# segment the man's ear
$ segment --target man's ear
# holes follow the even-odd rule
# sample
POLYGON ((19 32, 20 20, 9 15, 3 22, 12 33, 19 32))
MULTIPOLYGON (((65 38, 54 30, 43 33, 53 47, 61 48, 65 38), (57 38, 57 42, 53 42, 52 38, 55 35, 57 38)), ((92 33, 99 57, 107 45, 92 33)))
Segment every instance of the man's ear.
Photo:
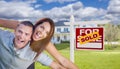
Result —
POLYGON ((15 34, 16 29, 12 31, 14 32, 13 33, 15 34))

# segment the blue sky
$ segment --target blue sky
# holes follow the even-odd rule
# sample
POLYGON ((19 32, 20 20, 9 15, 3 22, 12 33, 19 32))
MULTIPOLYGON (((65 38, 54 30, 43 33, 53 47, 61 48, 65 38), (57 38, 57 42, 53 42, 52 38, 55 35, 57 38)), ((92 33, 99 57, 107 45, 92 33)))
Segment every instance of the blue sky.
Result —
POLYGON ((52 9, 54 7, 60 7, 65 6, 69 4, 74 3, 78 1, 81 1, 85 7, 89 7, 89 6, 97 8, 100 8, 107 9, 108 4, 110 0, 76 0, 68 2, 61 3, 58 1, 54 2, 54 1, 49 3, 43 0, 38 0, 40 1, 37 0, 37 3, 34 4, 41 4, 43 5, 39 8, 36 9, 41 9, 45 10, 52 9))
POLYGON ((23 20, 28 20, 35 21, 41 18, 45 17, 49 17, 53 19, 55 21, 65 20, 69 20, 71 13, 71 7, 73 11, 72 15, 73 14, 75 16, 75 20, 77 21, 92 20, 110 20, 114 21, 119 22, 120 14, 120 0, 0 0, 0 18, 12 19, 23 20))
POLYGON ((110 0, 80 0, 87 8, 89 6, 99 8, 107 9, 108 4, 110 0))

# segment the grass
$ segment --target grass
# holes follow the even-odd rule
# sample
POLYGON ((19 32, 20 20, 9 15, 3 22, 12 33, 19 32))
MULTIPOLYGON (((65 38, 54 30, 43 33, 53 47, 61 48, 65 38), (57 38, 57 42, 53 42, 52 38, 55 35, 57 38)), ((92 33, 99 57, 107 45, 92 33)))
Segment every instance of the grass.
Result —
MULTIPOLYGON (((110 49, 110 46, 106 45, 105 46, 105 50, 103 51, 92 51, 88 50, 90 51, 80 50, 75 50, 75 64, 81 69, 120 69, 120 61, 119 63, 120 59, 120 45, 115 45, 115 47, 111 47, 110 49)), ((64 43, 62 44, 56 45, 56 47, 62 55, 63 55, 67 58, 69 59, 69 45, 68 43, 64 43)), ((42 64, 36 63, 36 69, 51 69, 48 67, 44 66, 40 65, 42 64)))

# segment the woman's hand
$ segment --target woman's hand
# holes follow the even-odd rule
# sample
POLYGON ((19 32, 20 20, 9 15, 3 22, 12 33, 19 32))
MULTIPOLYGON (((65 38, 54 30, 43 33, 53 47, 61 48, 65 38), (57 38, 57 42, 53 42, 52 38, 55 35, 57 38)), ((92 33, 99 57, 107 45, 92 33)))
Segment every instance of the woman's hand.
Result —
POLYGON ((3 27, 10 28, 11 29, 15 29, 19 23, 19 21, 15 20, 2 19, 0 19, 0 26, 3 27))

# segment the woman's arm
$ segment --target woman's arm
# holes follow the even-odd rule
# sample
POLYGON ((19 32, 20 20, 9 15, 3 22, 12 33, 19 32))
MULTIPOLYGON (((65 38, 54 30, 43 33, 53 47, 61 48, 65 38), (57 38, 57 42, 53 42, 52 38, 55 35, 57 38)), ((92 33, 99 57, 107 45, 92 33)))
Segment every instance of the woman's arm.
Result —
POLYGON ((67 69, 65 68, 55 61, 53 61, 50 66, 52 69, 67 69))
POLYGON ((49 42, 48 46, 46 48, 47 52, 51 55, 63 66, 68 69, 78 69, 78 67, 73 63, 69 60, 61 55, 57 50, 53 44, 54 43, 49 42))
POLYGON ((19 23, 19 21, 13 20, 4 19, 0 19, 0 26, 3 27, 10 28, 11 29, 15 29, 19 23))

